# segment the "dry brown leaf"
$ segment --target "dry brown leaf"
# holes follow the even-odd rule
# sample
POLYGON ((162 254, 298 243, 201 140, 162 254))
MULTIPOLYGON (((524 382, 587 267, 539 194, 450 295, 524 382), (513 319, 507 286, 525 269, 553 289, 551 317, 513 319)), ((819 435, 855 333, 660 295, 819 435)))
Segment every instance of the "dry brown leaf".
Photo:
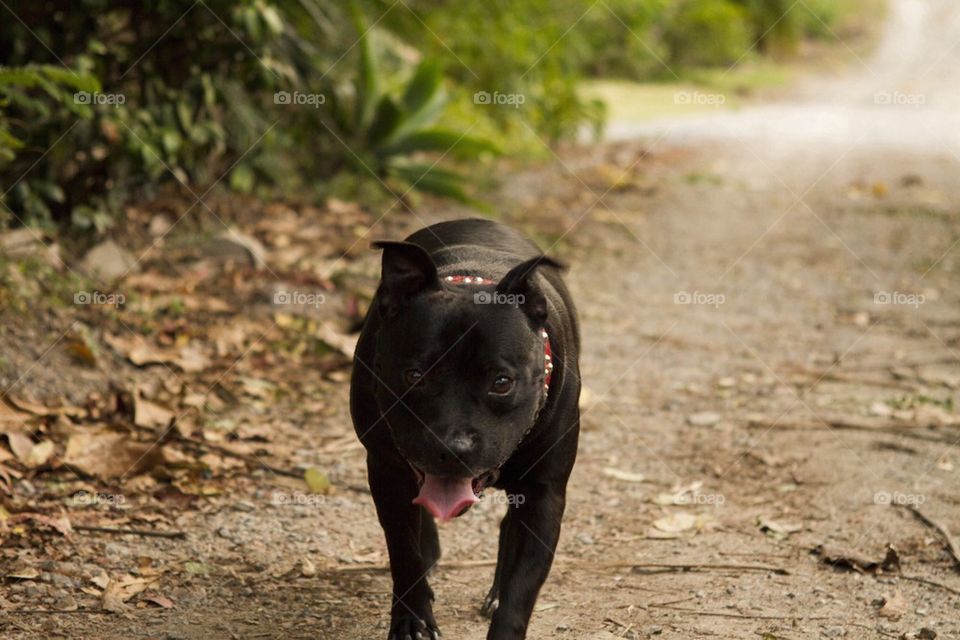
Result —
POLYGON ((34 446, 33 440, 25 433, 17 431, 11 431, 6 433, 10 448, 15 457, 22 462, 29 456, 34 446))
POLYGON ((197 372, 202 371, 211 365, 210 361, 197 346, 192 346, 188 345, 180 349, 179 354, 172 362, 185 372, 197 372))
POLYGON ((881 616, 891 619, 898 619, 904 615, 909 607, 908 603, 899 590, 896 590, 892 595, 884 597, 883 604, 877 613, 881 616))
POLYGON ((127 434, 115 432, 105 429, 99 429, 92 431, 84 431, 71 436, 67 444, 63 462, 86 474, 103 478, 137 475, 145 472, 164 462, 162 445, 139 442, 134 440, 127 434))
POLYGON ((54 452, 54 445, 52 441, 46 440, 36 443, 25 433, 14 431, 10 431, 6 434, 12 452, 18 461, 28 468, 32 469, 37 468, 45 464, 54 452))
POLYGON ((148 428, 167 427, 176 416, 173 412, 157 404, 143 398, 139 392, 135 390, 134 395, 134 422, 137 426, 148 428))
POLYGON ((52 416, 63 415, 73 417, 83 416, 84 409, 77 407, 49 407, 43 404, 31 401, 23 398, 19 398, 12 396, 7 396, 7 401, 16 409, 38 416, 52 416))
POLYGON ((160 594, 146 596, 143 600, 149 603, 151 603, 165 609, 169 609, 174 608, 174 604, 172 600, 160 594))
POLYGON ((28 413, 22 412, 0 400, 0 432, 4 432, 8 429, 19 429, 25 424, 30 417, 28 413))
POLYGON ((136 366, 145 366, 155 364, 175 365, 186 372, 194 372, 201 371, 210 365, 210 361, 197 346, 187 345, 177 349, 160 347, 149 343, 139 335, 121 336, 114 336, 108 334, 104 336, 104 341, 119 354, 126 358, 136 366))
POLYGON ((24 512, 11 515, 8 519, 9 523, 14 524, 27 521, 31 521, 36 524, 52 528, 66 537, 70 536, 73 532, 72 526, 69 519, 65 516, 59 517, 54 517, 43 514, 32 512, 24 512))
POLYGON ((151 584, 157 580, 157 577, 149 578, 137 578, 131 575, 127 575, 115 579, 111 579, 102 596, 101 605, 103 609, 113 612, 121 612, 127 609, 124 603, 139 593, 143 591, 151 584))
POLYGON ((349 358, 353 357, 359 335, 355 336, 345 334, 336 329, 332 323, 325 322, 317 328, 316 334, 319 339, 329 346, 339 351, 344 355, 349 358))

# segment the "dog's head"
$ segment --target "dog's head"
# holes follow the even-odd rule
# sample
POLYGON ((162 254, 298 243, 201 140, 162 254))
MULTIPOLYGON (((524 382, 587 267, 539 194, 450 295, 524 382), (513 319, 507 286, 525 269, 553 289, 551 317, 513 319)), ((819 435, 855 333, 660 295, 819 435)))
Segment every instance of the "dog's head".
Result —
POLYGON ((559 268, 559 264, 543 255, 514 266, 497 284, 473 278, 442 279, 428 253, 414 243, 382 242, 375 245, 383 249, 382 274, 375 312, 380 314, 381 324, 376 347, 377 402, 388 424, 395 444, 417 474, 422 486, 417 501, 443 521, 456 516, 476 500, 475 495, 496 478, 497 470, 512 454, 533 425, 545 394, 545 349, 543 329, 548 315, 547 299, 537 283, 536 272, 541 267, 559 268))

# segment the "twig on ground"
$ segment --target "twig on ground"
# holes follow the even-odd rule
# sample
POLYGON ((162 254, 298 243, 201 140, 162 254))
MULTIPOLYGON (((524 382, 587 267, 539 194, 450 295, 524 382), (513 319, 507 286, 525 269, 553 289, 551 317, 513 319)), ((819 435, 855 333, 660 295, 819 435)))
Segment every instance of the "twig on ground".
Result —
POLYGON ((651 604, 652 607, 704 616, 743 619, 766 620, 783 620, 788 619, 801 620, 830 620, 831 618, 824 616, 779 615, 746 614, 727 612, 714 612, 667 605, 661 605, 651 604))
POLYGON ((904 580, 915 582, 938 588, 955 595, 960 595, 960 590, 936 581, 918 576, 906 575, 900 575, 899 577, 904 580))
POLYGON ((749 571, 770 572, 780 575, 790 575, 789 571, 781 567, 769 565, 743 564, 685 564, 663 563, 620 563, 606 564, 602 563, 598 565, 603 568, 629 568, 639 572, 646 569, 657 570, 662 570, 666 572, 709 571, 749 571))
POLYGON ((113 615, 113 612, 102 609, 83 609, 67 610, 45 609, 4 609, 4 613, 20 615, 33 614, 81 614, 104 615, 113 615))
POLYGON ((895 424, 883 423, 879 421, 862 419, 855 417, 815 417, 805 420, 777 419, 765 416, 752 419, 748 422, 748 427, 784 430, 805 431, 832 430, 842 430, 862 432, 880 435, 895 435, 927 442, 953 444, 960 444, 960 437, 946 433, 942 436, 934 435, 925 427, 903 424, 899 425, 895 424))
MULTIPOLYGON (((576 566, 595 569, 627 569, 640 572, 647 570, 666 573, 673 572, 741 571, 769 572, 779 575, 791 575, 786 568, 769 565, 743 564, 698 564, 616 562, 606 563, 587 563, 568 558, 557 557, 555 563, 559 566, 576 566)), ((497 565, 495 559, 487 560, 470 560, 455 562, 443 562, 439 565, 440 569, 454 570, 493 566, 497 565)), ((385 564, 375 565, 343 565, 333 568, 334 572, 341 573, 384 572, 389 570, 389 565, 385 564)))
POLYGON ((72 525, 73 530, 122 535, 134 535, 148 537, 153 537, 175 539, 182 539, 186 538, 186 532, 182 531, 163 531, 139 529, 80 525, 76 524, 72 525))
POLYGON ((266 462, 260 457, 254 455, 239 453, 224 446, 178 435, 171 438, 171 441, 178 442, 196 447, 202 449, 211 450, 226 456, 242 460, 254 466, 260 466, 277 475, 302 479, 306 470, 298 469, 291 470, 274 466, 266 462))
POLYGON ((957 545, 946 526, 932 519, 924 514, 914 505, 907 505, 906 508, 921 522, 938 533, 942 540, 946 549, 952 558, 954 563, 954 568, 960 572, 960 550, 957 545))

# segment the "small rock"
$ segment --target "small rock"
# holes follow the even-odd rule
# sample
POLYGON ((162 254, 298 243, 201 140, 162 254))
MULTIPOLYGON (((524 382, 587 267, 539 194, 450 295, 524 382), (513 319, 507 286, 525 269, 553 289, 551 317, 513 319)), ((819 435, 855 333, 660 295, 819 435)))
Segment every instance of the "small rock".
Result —
POLYGON ((709 412, 701 412, 690 415, 687 419, 688 425, 700 427, 710 427, 716 425, 721 420, 721 416, 717 413, 707 411, 709 412))
POLYGON ((234 229, 230 229, 218 235, 207 243, 205 249, 205 255, 226 262, 231 261, 248 264, 259 269, 265 266, 264 258, 266 251, 262 244, 254 237, 234 229))
POLYGON ((58 270, 64 266, 60 256, 58 244, 46 242, 40 232, 24 227, 0 234, 0 252, 11 259, 20 259, 34 257, 39 257, 50 266, 58 270))
POLYGON ((892 415, 892 408, 884 402, 875 402, 870 405, 869 410, 869 414, 874 416, 887 417, 892 415))
POLYGON ((588 533, 582 532, 576 535, 576 540, 584 545, 591 545, 596 544, 594 540, 588 533))
POLYGON ((149 223, 148 232, 152 237, 157 238, 163 236, 170 230, 173 225, 169 217, 163 214, 158 214, 153 217, 149 223))
POLYGON ((112 240, 107 240, 91 248, 84 257, 81 263, 81 269, 88 275, 101 278, 110 281, 118 279, 127 274, 138 270, 138 263, 136 258, 128 251, 112 240))
POLYGON ((70 577, 57 573, 53 573, 48 575, 52 576, 51 577, 51 581, 54 586, 62 588, 70 588, 74 587, 74 581, 70 577))
POLYGON ((64 594, 54 600, 52 605, 55 610, 62 611, 76 611, 79 607, 75 598, 69 594, 64 594))

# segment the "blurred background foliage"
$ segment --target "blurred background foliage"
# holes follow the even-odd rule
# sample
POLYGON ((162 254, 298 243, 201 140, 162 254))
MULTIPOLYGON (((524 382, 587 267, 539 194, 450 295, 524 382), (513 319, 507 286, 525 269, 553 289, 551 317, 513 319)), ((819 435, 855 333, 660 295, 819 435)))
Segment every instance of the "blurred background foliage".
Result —
POLYGON ((239 192, 361 196, 374 188, 401 197, 419 189, 474 203, 469 175, 483 175, 473 166, 502 151, 519 156, 603 127, 604 105, 584 98, 577 88, 581 79, 675 80, 702 68, 723 67, 760 56, 790 56, 804 39, 829 37, 839 9, 831 0, 807 0, 795 6, 791 0, 545 0, 465 2, 438 0, 219 0, 183 1, 75 0, 70 3, 34 0, 8 3, 0 31, 0 227, 22 223, 99 230, 109 227, 124 202, 154 195, 163 185, 180 183, 198 196, 217 183, 239 192), (523 96, 523 104, 495 105, 476 100, 479 93, 523 96))

